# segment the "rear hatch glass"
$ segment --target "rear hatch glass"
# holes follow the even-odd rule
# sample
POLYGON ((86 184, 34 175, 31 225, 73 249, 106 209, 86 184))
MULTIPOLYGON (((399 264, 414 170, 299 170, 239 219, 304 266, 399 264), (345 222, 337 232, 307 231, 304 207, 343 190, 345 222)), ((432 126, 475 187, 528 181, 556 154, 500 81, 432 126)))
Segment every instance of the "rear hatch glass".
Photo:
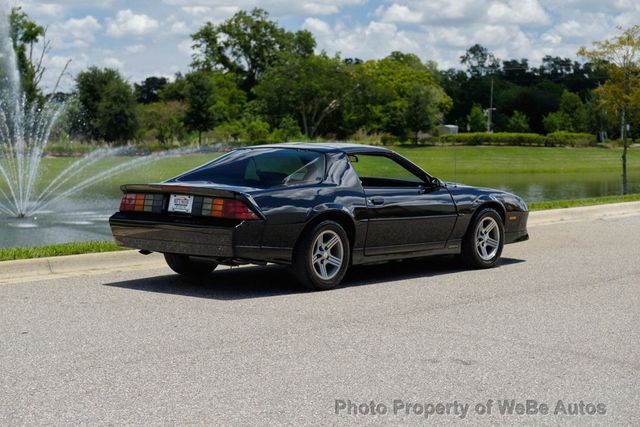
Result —
POLYGON ((260 188, 268 188, 283 185, 294 185, 323 181, 325 170, 325 158, 323 154, 315 151, 283 148, 261 148, 259 149, 243 149, 235 150, 204 165, 168 181, 169 182, 194 182, 260 188))

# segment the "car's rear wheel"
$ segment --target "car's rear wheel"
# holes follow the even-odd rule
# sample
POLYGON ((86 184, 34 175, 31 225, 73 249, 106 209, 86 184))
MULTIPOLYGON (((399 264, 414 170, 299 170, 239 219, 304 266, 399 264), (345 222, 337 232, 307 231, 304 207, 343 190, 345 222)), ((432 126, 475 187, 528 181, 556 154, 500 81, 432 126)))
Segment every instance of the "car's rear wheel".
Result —
POLYGON ((466 265, 475 268, 489 268, 494 267, 501 255, 504 244, 504 228, 501 217, 498 212, 490 208, 485 208, 478 213, 473 220, 463 240, 462 249, 462 256, 466 265))
POLYGON ((334 288, 342 281, 350 264, 350 246, 348 237, 342 226, 336 222, 327 220, 319 223, 310 229, 304 232, 294 250, 293 259, 291 270, 300 283, 312 290, 326 290, 334 288))
POLYGON ((191 277, 197 277, 210 274, 218 265, 215 263, 207 263, 192 261, 188 255, 164 253, 164 257, 169 267, 175 272, 181 275, 191 277))

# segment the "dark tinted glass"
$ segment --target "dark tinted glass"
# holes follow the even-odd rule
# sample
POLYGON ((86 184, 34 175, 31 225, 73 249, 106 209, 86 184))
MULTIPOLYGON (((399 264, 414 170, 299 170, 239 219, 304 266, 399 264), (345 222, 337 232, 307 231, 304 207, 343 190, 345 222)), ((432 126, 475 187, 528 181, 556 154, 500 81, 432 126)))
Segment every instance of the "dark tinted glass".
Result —
POLYGON ((304 183, 319 182, 324 178, 325 164, 324 154, 307 150, 271 148, 266 149, 247 149, 235 150, 196 169, 172 180, 174 182, 203 182, 262 188, 267 188, 279 185, 291 185, 304 183))
POLYGON ((352 161, 352 165, 356 171, 360 178, 370 178, 393 179, 417 182, 423 182, 420 178, 400 164, 388 157, 377 155, 357 154, 357 161, 352 161))

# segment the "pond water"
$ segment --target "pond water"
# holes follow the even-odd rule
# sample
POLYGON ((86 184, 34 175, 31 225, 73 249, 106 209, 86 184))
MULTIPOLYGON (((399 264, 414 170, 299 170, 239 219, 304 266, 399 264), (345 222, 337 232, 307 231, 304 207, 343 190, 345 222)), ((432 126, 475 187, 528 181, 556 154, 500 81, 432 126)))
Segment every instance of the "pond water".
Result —
MULTIPOLYGON (((91 240, 107 240, 111 238, 108 225, 108 218, 119 207, 120 192, 117 185, 89 193, 85 193, 78 198, 61 201, 49 207, 47 211, 25 219, 17 219, 0 216, 0 247, 28 246, 91 240)), ((442 175, 442 179, 473 185, 483 186, 501 189, 521 195, 527 201, 559 200, 614 195, 621 194, 621 178, 619 173, 574 174, 506 174, 502 175, 472 174, 442 175)), ((629 189, 631 193, 640 193, 640 171, 634 171, 629 178, 629 189)))

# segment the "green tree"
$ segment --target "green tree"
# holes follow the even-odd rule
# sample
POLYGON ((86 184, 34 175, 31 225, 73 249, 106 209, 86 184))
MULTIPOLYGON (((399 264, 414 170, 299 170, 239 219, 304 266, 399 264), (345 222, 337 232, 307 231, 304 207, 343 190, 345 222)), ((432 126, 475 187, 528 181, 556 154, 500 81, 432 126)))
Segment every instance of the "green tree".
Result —
POLYGON ((252 120, 246 124, 245 129, 248 138, 251 143, 260 143, 264 142, 268 139, 270 131, 270 127, 268 123, 260 120, 252 120))
POLYGON ((486 48, 478 44, 475 44, 468 49, 460 58, 460 63, 467 67, 468 74, 473 77, 477 77, 496 73, 500 67, 500 61, 486 48))
POLYGON ((467 121, 468 129, 472 132, 479 132, 486 131, 487 121, 484 112, 483 108, 478 104, 474 104, 471 109, 467 117, 467 121))
POLYGON ((146 104, 159 102, 160 98, 160 94, 162 90, 168 83, 168 78, 151 76, 147 78, 139 84, 134 84, 134 89, 136 97, 138 103, 146 104))
POLYGON ((198 143, 202 144, 202 134, 212 129, 220 123, 237 118, 241 115, 246 99, 245 93, 238 89, 234 81, 233 76, 207 70, 193 71, 186 76, 186 95, 187 109, 184 120, 189 129, 198 131, 198 143))
POLYGON ((437 83, 435 78, 432 64, 424 65, 416 55, 395 52, 381 60, 352 65, 354 78, 358 89, 349 97, 345 116, 349 122, 347 126, 354 130, 363 129, 370 133, 375 132, 390 133, 402 140, 410 136, 415 139, 420 132, 428 132, 440 121, 444 112, 451 108, 452 101, 437 83))
POLYGON ((131 139, 135 136, 138 126, 138 122, 135 97, 129 83, 122 79, 113 79, 105 87, 98 106, 95 124, 100 133, 101 137, 106 141, 123 143, 131 139))
POLYGON ((623 194, 627 194, 628 190, 627 164, 628 146, 626 127, 628 119, 634 115, 640 108, 640 56, 640 25, 635 25, 625 30, 619 35, 608 40, 594 42, 592 50, 582 47, 578 53, 592 62, 595 67, 606 70, 610 79, 602 86, 596 90, 603 100, 602 107, 607 110, 616 112, 620 119, 621 138, 623 142, 622 166, 623 194))
POLYGON ((560 101, 560 112, 564 113, 571 118, 571 125, 574 131, 581 132, 588 132, 588 119, 586 109, 581 99, 578 95, 567 90, 565 90, 562 95, 560 101))
POLYGON ((574 130, 572 123, 572 119, 570 115, 561 111, 550 113, 543 118, 543 124, 546 132, 550 133, 562 131, 573 132, 574 130))
POLYGON ((513 114, 509 119, 507 125, 507 131, 512 132, 523 133, 530 132, 529 119, 525 114, 521 112, 516 110, 513 114))
POLYGON ((15 52, 17 63, 21 78, 22 89, 28 102, 39 101, 43 101, 42 93, 39 87, 39 84, 45 71, 43 61, 50 47, 49 43, 45 40, 46 32, 45 28, 30 20, 27 14, 19 7, 13 7, 10 16, 10 34, 15 52), (41 40, 43 42, 40 52, 36 52, 36 47, 41 40))
POLYGON ((214 70, 221 70, 232 73, 240 79, 240 86, 248 92, 254 87, 262 73, 270 66, 276 63, 282 52, 304 57, 311 56, 315 47, 315 41, 311 33, 305 30, 294 33, 289 32, 278 26, 276 22, 270 20, 268 12, 258 7, 249 12, 243 11, 237 12, 233 17, 218 25, 214 25, 210 21, 192 36, 196 52, 193 57, 192 66, 197 69, 214 70))
POLYGON ((76 78, 76 90, 84 125, 84 132, 89 138, 110 141, 125 141, 134 135, 137 127, 136 108, 135 97, 132 89, 128 82, 114 69, 92 67, 78 74, 76 78), (118 113, 122 115, 119 123, 118 113))
POLYGON ((174 101, 168 102, 158 102, 138 105, 138 115, 143 138, 155 137, 160 143, 165 144, 175 141, 183 140, 185 136, 185 130, 183 120, 186 113, 186 104, 182 102, 174 101))
POLYGON ((178 72, 175 76, 174 80, 166 84, 158 90, 158 95, 161 100, 166 102, 171 101, 177 101, 181 102, 186 100, 187 96, 188 88, 188 83, 185 77, 182 73, 178 72))
POLYGON ((300 140, 303 136, 299 126, 297 120, 291 116, 284 116, 280 122, 277 128, 272 132, 271 139, 277 142, 290 142, 296 140, 300 140))
POLYGON ((188 84, 187 95, 187 110, 185 116, 185 122, 190 129, 198 132, 198 145, 202 145, 202 133, 211 129, 222 120, 221 114, 216 107, 218 100, 216 96, 216 91, 215 82, 212 77, 211 72, 205 71, 199 71, 188 74, 186 78, 188 84))
POLYGON ((326 54, 303 57, 290 55, 287 60, 276 66, 269 68, 264 74, 260 82, 253 90, 265 114, 270 117, 277 118, 293 115, 297 116, 302 124, 303 131, 308 138, 312 139, 327 116, 341 107, 345 99, 355 88, 344 63, 338 58, 330 58, 326 54))
POLYGON ((415 85, 410 91, 407 100, 407 107, 405 115, 407 128, 414 134, 414 142, 418 142, 420 132, 432 132, 441 118, 441 113, 439 106, 438 97, 441 95, 434 86, 429 86, 415 85))

